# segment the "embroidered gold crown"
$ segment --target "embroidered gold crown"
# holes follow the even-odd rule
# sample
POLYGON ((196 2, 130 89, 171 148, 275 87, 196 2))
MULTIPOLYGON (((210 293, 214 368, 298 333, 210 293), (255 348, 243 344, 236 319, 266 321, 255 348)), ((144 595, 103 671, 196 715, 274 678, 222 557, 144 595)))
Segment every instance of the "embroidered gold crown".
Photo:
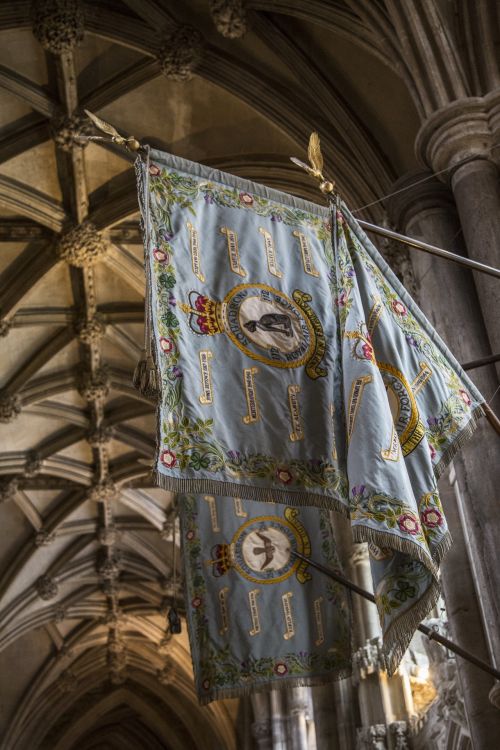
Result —
POLYGON ((183 303, 179 303, 179 307, 184 313, 189 314, 189 325, 194 332, 201 335, 213 335, 224 332, 224 328, 221 313, 222 303, 211 299, 194 291, 189 293, 189 304, 183 303))
POLYGON ((213 546, 211 552, 213 559, 206 561, 205 565, 212 565, 212 572, 215 577, 220 577, 228 572, 232 565, 229 548, 228 544, 221 543, 213 546))

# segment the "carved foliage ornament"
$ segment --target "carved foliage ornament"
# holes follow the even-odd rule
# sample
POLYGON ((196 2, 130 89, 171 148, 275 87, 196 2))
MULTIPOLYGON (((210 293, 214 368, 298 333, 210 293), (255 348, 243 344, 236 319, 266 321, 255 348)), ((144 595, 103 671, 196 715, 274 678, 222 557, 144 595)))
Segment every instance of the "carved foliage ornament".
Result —
POLYGON ((88 320, 84 317, 78 320, 75 327, 80 341, 83 343, 88 345, 97 343, 104 335, 106 330, 106 325, 102 317, 98 313, 88 320))
POLYGON ((41 599, 45 601, 48 601, 54 598, 58 595, 58 585, 55 579, 48 575, 41 575, 35 583, 35 587, 38 594, 41 599))
POLYGON ((164 36, 158 55, 158 59, 161 67, 162 73, 168 78, 175 81, 183 81, 190 80, 203 55, 204 41, 200 31, 190 26, 185 25, 175 27, 164 36))
POLYGON ((13 421, 21 412, 21 402, 19 396, 15 394, 13 395, 5 393, 0 395, 0 423, 8 423, 13 421))
POLYGON ((58 148, 65 152, 70 152, 74 146, 84 147, 88 145, 88 141, 80 141, 78 136, 83 135, 88 135, 93 132, 93 128, 87 116, 77 113, 72 115, 56 117, 52 120, 51 127, 53 140, 58 148))
POLYGON ((44 49, 54 54, 59 55, 70 50, 82 41, 84 33, 84 16, 78 0, 33 0, 31 10, 33 29, 33 33, 44 49))
POLYGON ((103 502, 111 500, 117 495, 117 488, 113 481, 109 478, 94 483, 88 490, 86 496, 88 500, 96 502, 103 502))
POLYGON ((78 389, 81 396, 87 401, 103 400, 109 394, 109 376, 107 371, 104 367, 93 373, 86 372, 81 377, 78 389))
POLYGON ((0 481, 0 503, 4 502, 13 501, 15 498, 18 487, 18 479, 14 477, 15 478, 5 478, 0 481))
POLYGON ((240 38, 246 34, 248 28, 246 11, 242 0, 209 0, 210 11, 217 31, 223 36, 230 39, 240 38))
POLYGON ((108 244, 101 234, 91 222, 85 221, 69 230, 69 231, 62 235, 56 247, 56 254, 59 259, 65 261, 70 265, 82 268, 90 267, 100 261, 106 253, 108 248, 108 244))

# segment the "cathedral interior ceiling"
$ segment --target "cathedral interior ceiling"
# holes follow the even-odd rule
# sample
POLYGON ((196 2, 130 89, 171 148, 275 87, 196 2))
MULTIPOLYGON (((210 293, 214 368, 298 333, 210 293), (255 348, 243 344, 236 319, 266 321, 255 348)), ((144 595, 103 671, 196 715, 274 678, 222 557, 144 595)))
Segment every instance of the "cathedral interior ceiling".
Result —
MULTIPOLYGON (((2 749, 97 747, 106 739, 109 747, 134 748, 142 736, 148 748, 235 747, 236 701, 225 701, 200 710, 196 704, 187 636, 169 637, 165 617, 174 593, 172 546, 173 496, 152 487, 149 474, 154 447, 155 423, 153 404, 134 391, 130 380, 142 346, 144 280, 132 157, 115 145, 79 145, 74 137, 87 126, 80 114, 85 107, 147 143, 318 202, 316 187, 288 161, 291 154, 302 158, 311 129, 320 130, 327 164, 353 209, 386 194, 397 176, 416 166, 413 149, 421 103, 409 93, 403 68, 394 55, 385 13, 379 16, 380 30, 348 0, 272 0, 247 2, 249 31, 240 38, 226 38, 214 28, 206 0, 119 0, 82 2, 84 33, 81 43, 60 55, 53 54, 33 35, 29 1, 0 3, 0 335, 0 526, 0 649, 2 749), (190 22, 202 32, 203 44, 195 74, 184 82, 167 79, 161 36, 176 22, 190 22)), ((381 221, 384 214, 377 205, 362 218, 381 221)))

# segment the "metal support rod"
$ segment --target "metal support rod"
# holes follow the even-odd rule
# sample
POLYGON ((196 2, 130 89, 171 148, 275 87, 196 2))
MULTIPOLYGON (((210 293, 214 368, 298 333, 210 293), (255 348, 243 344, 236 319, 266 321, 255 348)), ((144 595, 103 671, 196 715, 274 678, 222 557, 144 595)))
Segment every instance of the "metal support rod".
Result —
POLYGON ((451 261, 477 271, 488 274, 500 279, 500 269, 495 268, 474 260, 459 255, 427 243, 401 234, 385 228, 361 220, 357 220, 360 226, 367 231, 398 241, 409 246, 451 261))
MULTIPOLYGON (((500 671, 466 651, 456 644, 425 625, 419 624, 416 628, 430 639, 439 643, 444 647, 465 659, 483 671, 500 680, 500 671)), ((374 595, 358 586, 340 574, 312 560, 299 552, 292 551, 293 555, 332 579, 338 582, 359 595, 375 604, 375 599, 374 595)))
POLYGON ((465 370, 469 370, 495 363, 500 361, 500 354, 494 354, 492 355, 475 360, 462 364, 462 368, 465 370))

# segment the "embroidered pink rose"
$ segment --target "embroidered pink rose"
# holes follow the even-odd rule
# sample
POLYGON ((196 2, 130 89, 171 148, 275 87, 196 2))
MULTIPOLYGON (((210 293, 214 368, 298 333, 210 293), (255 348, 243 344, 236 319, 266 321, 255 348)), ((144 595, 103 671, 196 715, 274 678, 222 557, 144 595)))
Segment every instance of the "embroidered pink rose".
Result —
POLYGON ((469 406, 471 405, 471 400, 468 394, 465 390, 461 389, 459 391, 460 396, 466 405, 469 406))
POLYGON ((200 607, 202 603, 202 599, 200 597, 196 597, 192 599, 191 603, 194 608, 198 608, 200 607))
POLYGON ((402 514, 398 519, 398 524, 401 530, 412 535, 416 535, 420 530, 420 526, 418 522, 415 517, 409 514, 402 514))
POLYGON ((278 478, 281 482, 285 484, 289 484, 292 480, 292 476, 291 472, 284 468, 278 468, 276 473, 278 478))
POLYGON ((342 213, 341 214, 338 210, 336 213, 336 216, 338 223, 342 224, 344 223, 344 219, 342 213))
POLYGON ((176 454, 170 450, 166 450, 161 453, 160 459, 164 466, 168 468, 172 468, 176 465, 177 461, 176 454))
POLYGON ((239 195, 239 199, 242 204, 249 207, 253 205, 254 200, 252 196, 252 195, 249 194, 245 192, 240 192, 239 195))
POLYGON ((155 164, 151 163, 149 166, 149 174, 153 176, 157 176, 161 173, 161 169, 155 164))
POLYGON ((287 674, 288 670, 288 668, 286 664, 281 662, 277 662, 274 667, 274 672, 279 676, 283 676, 287 674))
POLYGON ((399 300, 393 300, 391 304, 391 306, 393 310, 396 314, 400 316, 404 316, 407 315, 407 310, 404 304, 399 300))
POLYGON ((368 360, 372 360, 373 358, 373 348, 371 344, 372 343, 367 342, 365 343, 364 343, 362 347, 363 357, 368 360))
POLYGON ((430 444, 429 445, 429 449, 431 460, 435 460, 434 459, 436 456, 436 451, 434 447, 430 444))
POLYGON ((159 341, 160 345, 161 348, 164 353, 168 353, 172 352, 174 348, 174 344, 172 340, 165 337, 160 337, 159 341))
POLYGON ((156 260, 161 263, 167 263, 169 260, 169 254, 163 250, 159 248, 155 248, 153 251, 153 255, 156 260))
POLYGON ((433 508, 427 508, 421 513, 421 517, 422 523, 426 526, 430 528, 434 528, 443 525, 443 516, 437 509, 433 508))
POLYGON ((194 530, 190 529, 186 534, 186 538, 187 540, 191 540, 194 539, 195 535, 195 534, 194 530))

